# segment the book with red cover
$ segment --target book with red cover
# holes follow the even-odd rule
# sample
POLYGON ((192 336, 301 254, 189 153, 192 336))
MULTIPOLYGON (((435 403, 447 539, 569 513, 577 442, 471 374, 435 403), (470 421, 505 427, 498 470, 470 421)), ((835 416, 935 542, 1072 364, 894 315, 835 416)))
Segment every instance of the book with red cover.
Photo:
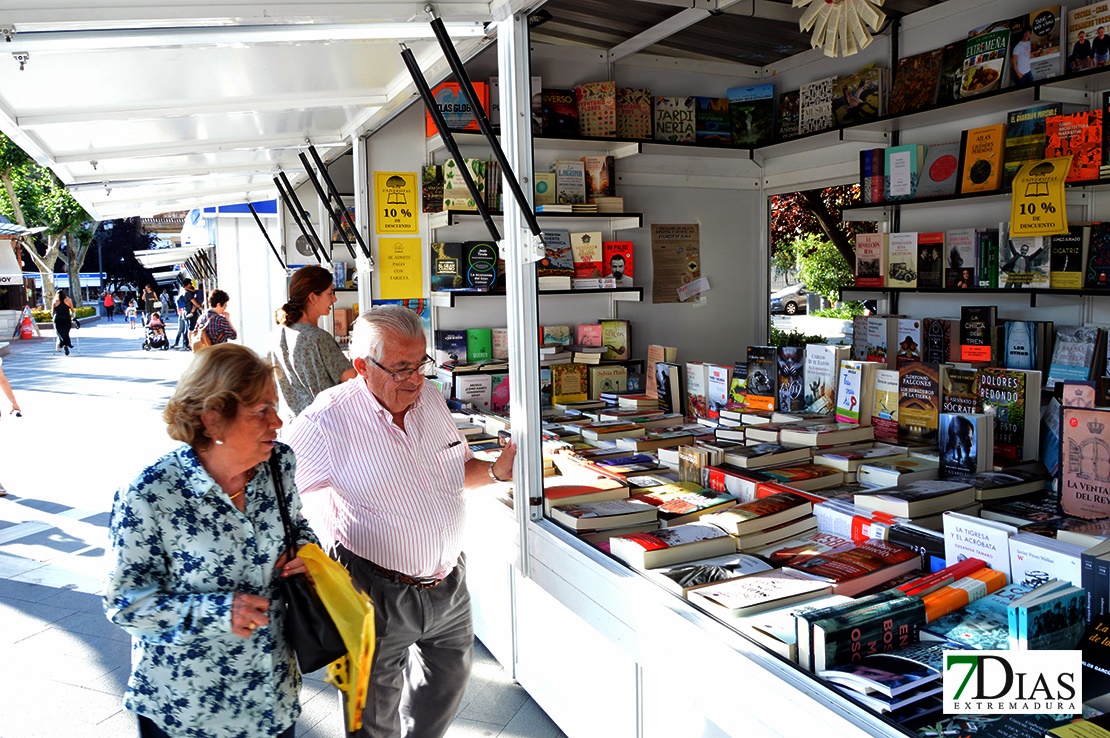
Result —
POLYGON ((897 545, 878 540, 872 540, 862 544, 811 556, 794 557, 789 564, 791 568, 816 576, 824 577, 833 583, 835 593, 851 596, 896 576, 917 569, 920 565, 920 556, 915 552, 897 545))
POLYGON ((615 278, 617 287, 633 286, 634 270, 634 246, 632 241, 603 241, 602 250, 602 276, 615 278))
POLYGON ((1072 155, 1073 159, 1066 181, 1071 182, 1095 180, 1099 179, 1102 156, 1102 110, 1095 110, 1052 116, 1046 119, 1046 142, 1044 155, 1046 159, 1072 155))
MULTIPOLYGON (((432 89, 432 94, 443 116, 449 130, 479 131, 479 126, 471 104, 457 82, 443 82, 432 89)), ((474 90, 484 110, 489 113, 487 82, 472 82, 474 90)), ((430 113, 425 111, 426 137, 437 136, 437 130, 430 113)))

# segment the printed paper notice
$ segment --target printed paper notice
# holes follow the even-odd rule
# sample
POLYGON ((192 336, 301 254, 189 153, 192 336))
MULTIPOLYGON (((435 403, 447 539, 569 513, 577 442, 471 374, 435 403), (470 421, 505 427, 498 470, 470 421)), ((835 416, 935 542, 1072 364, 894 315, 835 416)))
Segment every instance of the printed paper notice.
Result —
POLYGON ((680 289, 700 278, 700 245, 698 224, 652 224, 651 230, 653 279, 652 284, 652 302, 656 304, 681 302, 680 289))
POLYGON ((379 234, 418 234, 417 214, 420 210, 417 192, 417 174, 413 172, 374 172, 375 194, 375 232, 379 234))
POLYGON ((423 268, 421 238, 412 238, 382 237, 378 239, 379 273, 379 298, 398 300, 419 298, 423 296, 422 279, 423 268))
POLYGON ((1040 161, 1029 161, 1022 165, 1012 184, 1012 193, 1010 235, 1015 236, 1042 236, 1068 233, 1068 228, 1064 187, 1073 157, 1069 155, 1040 161))

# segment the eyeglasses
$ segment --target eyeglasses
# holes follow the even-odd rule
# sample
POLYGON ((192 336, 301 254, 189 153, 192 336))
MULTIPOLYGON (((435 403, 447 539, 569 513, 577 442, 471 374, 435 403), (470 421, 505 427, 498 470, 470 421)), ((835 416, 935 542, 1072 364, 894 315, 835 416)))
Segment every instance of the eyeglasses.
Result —
POLYGON ((372 358, 368 358, 370 362, 390 376, 395 383, 401 383, 410 380, 415 374, 420 373, 422 376, 434 363, 434 359, 425 354, 419 365, 413 368, 391 371, 372 358))

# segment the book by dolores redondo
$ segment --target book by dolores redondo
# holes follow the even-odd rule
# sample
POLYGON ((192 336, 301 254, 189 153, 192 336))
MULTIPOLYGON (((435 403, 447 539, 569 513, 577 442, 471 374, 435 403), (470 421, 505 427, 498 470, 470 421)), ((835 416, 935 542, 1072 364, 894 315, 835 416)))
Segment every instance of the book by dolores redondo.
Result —
POLYGON ((979 391, 983 411, 994 414, 994 454, 996 463, 1005 466, 1036 458, 1038 451, 1041 372, 988 367, 979 371, 979 391))

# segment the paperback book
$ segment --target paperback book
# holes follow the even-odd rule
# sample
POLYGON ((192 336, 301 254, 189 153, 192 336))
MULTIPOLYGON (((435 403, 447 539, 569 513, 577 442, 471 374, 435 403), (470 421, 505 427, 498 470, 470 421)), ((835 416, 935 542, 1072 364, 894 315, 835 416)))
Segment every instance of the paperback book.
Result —
POLYGON ((771 142, 773 134, 774 100, 774 84, 766 84, 744 87, 728 88, 727 95, 731 143, 737 146, 762 146, 771 142))
POLYGON ((654 96, 654 138, 658 141, 694 143, 696 139, 695 118, 695 97, 680 97, 654 96))

